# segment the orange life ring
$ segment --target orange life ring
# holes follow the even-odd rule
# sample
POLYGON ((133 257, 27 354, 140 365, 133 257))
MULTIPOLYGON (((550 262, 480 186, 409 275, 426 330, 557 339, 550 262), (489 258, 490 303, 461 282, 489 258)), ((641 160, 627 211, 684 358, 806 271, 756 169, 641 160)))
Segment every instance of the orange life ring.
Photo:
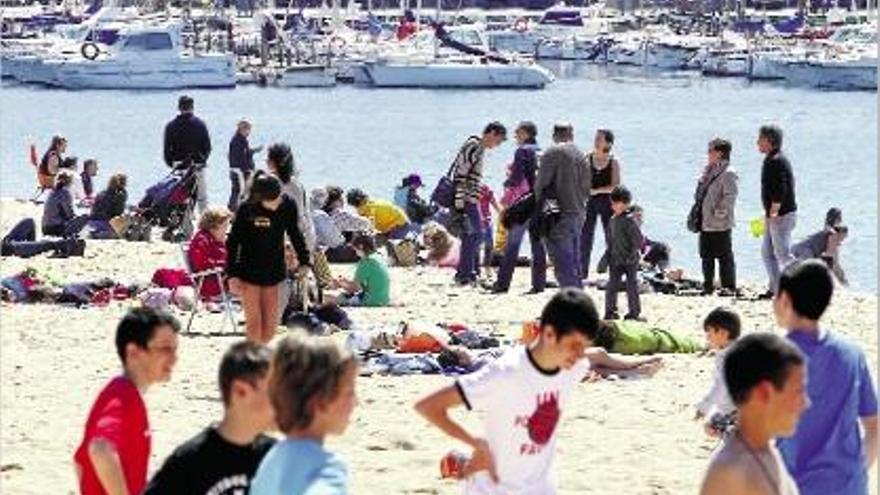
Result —
POLYGON ((528 19, 524 18, 520 18, 515 21, 513 28, 516 32, 520 32, 521 33, 527 31, 528 27, 528 19))

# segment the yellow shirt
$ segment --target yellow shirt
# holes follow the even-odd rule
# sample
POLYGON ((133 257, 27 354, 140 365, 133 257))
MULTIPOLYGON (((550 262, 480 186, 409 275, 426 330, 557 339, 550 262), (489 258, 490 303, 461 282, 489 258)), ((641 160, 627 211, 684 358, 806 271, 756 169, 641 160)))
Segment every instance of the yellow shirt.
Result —
POLYGON ((377 231, 382 234, 386 234, 398 227, 405 226, 408 222, 407 217, 403 210, 389 202, 384 200, 370 200, 357 209, 360 215, 370 219, 377 231))

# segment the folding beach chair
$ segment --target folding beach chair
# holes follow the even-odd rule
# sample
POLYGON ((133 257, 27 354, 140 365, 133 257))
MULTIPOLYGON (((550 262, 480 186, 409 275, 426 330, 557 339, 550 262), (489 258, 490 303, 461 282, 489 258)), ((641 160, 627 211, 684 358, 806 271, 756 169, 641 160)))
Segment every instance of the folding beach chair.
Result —
POLYGON ((232 311, 232 303, 228 293, 224 284, 223 276, 224 270, 221 268, 217 268, 196 272, 191 265, 189 261, 189 242, 179 244, 180 251, 185 269, 195 285, 195 300, 190 313, 185 332, 183 333, 189 333, 194 319, 202 307, 201 288, 205 281, 214 278, 218 283, 221 293, 221 303, 223 306, 225 316, 218 333, 222 333, 228 319, 232 329, 232 333, 236 333, 236 323, 232 311))

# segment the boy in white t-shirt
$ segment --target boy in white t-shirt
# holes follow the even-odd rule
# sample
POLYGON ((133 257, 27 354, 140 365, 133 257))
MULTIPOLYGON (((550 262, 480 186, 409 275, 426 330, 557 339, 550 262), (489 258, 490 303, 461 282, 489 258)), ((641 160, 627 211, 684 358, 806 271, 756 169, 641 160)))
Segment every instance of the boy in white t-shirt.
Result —
POLYGON ((704 429, 709 436, 720 436, 732 426, 735 419, 736 408, 731 399, 724 378, 724 362, 731 345, 739 338, 741 331, 741 321, 737 313, 731 309, 723 307, 718 307, 710 312, 705 319, 703 324, 709 348, 716 351, 715 364, 712 387, 708 392, 696 405, 696 420, 705 420, 704 429))
POLYGON ((467 494, 546 495, 556 493, 552 470, 557 424, 575 388, 589 371, 589 361, 584 355, 586 349, 592 346, 597 331, 599 318, 593 301, 582 290, 570 288, 561 290, 548 302, 541 315, 540 336, 530 347, 516 347, 475 373, 461 377, 455 383, 428 396, 416 404, 417 411, 446 434, 467 444, 474 450, 461 473, 467 494), (450 418, 449 410, 460 405, 485 412, 485 438, 476 437, 450 418))

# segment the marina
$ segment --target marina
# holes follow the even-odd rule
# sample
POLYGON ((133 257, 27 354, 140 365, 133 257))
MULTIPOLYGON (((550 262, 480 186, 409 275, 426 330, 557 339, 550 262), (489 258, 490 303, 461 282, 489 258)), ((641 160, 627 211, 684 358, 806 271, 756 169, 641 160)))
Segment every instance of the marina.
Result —
POLYGON ((542 11, 511 9, 495 11, 410 9, 374 11, 367 6, 349 2, 345 8, 337 4, 316 9, 262 8, 247 16, 234 9, 217 8, 205 10, 170 8, 146 12, 146 7, 94 6, 77 15, 8 8, 2 11, 3 34, 0 61, 3 77, 11 83, 38 84, 68 89, 170 89, 226 87, 250 84, 285 87, 325 87, 341 84, 382 87, 542 89, 554 83, 555 76, 538 65, 544 61, 578 61, 604 66, 633 66, 666 72, 691 72, 708 77, 734 77, 773 81, 789 86, 836 90, 877 90, 877 15, 834 8, 821 15, 786 10, 771 14, 759 11, 684 15, 665 8, 624 13, 601 4, 584 7, 554 6, 542 11))

